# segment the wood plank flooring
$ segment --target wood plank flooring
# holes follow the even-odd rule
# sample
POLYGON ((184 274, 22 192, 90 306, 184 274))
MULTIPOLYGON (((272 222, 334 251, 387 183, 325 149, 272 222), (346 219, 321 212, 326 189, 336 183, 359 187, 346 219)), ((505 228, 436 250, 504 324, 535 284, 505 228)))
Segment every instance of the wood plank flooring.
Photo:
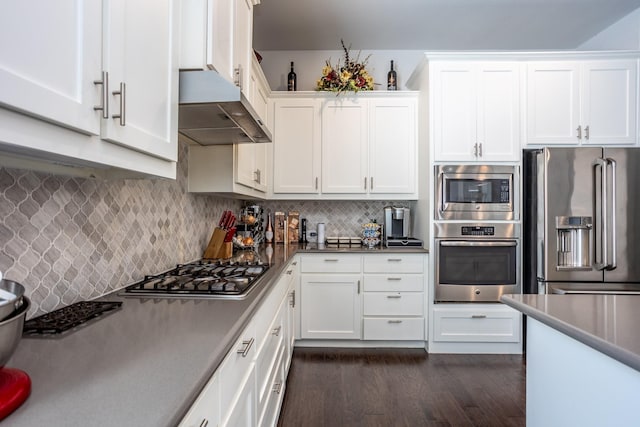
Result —
POLYGON ((525 361, 521 355, 458 355, 428 354, 422 349, 339 349, 295 348, 278 426, 283 427, 398 426, 525 426, 525 361))

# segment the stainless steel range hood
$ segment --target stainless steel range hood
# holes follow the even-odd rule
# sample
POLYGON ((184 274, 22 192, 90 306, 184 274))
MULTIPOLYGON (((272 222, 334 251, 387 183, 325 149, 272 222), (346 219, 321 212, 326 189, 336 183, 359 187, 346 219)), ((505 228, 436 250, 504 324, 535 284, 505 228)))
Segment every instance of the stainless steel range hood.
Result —
POLYGON ((242 143, 266 143, 271 142, 272 138, 271 134, 250 104, 239 88, 226 80, 213 70, 196 70, 192 71, 180 71, 179 86, 179 117, 178 132, 202 145, 216 145, 242 143))

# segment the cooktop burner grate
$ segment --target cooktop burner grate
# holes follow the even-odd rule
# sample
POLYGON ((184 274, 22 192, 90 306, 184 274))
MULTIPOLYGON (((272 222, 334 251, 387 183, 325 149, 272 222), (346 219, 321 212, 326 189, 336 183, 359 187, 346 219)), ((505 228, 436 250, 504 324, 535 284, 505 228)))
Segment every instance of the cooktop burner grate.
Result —
POLYGON ((86 322, 90 320, 105 314, 120 307, 123 302, 89 301, 81 301, 29 320, 24 323, 23 335, 27 336, 32 335, 51 335, 60 334, 86 322))
POLYGON ((147 276, 142 280, 125 288, 122 295, 144 297, 163 297, 234 298, 241 299, 247 294, 257 279, 267 270, 269 266, 259 263, 243 263, 212 261, 201 260, 193 263, 176 265, 176 268, 160 274, 147 276))

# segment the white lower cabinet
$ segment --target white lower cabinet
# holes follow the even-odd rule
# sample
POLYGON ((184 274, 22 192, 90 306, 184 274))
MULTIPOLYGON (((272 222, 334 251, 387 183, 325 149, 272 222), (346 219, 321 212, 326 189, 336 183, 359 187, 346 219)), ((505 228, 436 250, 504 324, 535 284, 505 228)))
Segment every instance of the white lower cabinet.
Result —
POLYGON ((372 340, 421 341, 425 339, 425 312, 426 300, 424 294, 425 285, 424 274, 426 257, 421 254, 395 254, 365 255, 363 264, 364 278, 363 311, 363 339, 372 340))
POLYGON ((218 372, 214 374, 198 397, 196 401, 192 406, 190 410, 180 424, 180 427, 200 427, 204 425, 211 426, 217 426, 220 422, 220 382, 218 372))
POLYGON ((426 311, 425 284, 426 256, 419 253, 355 254, 327 254, 306 254, 301 256, 300 303, 300 339, 305 340, 331 340, 336 339, 402 341, 425 341, 426 311))
POLYGON ((521 339, 521 313, 503 304, 471 304, 462 306, 436 306, 433 310, 433 316, 434 333, 432 339, 436 341, 463 342, 504 342, 519 343, 521 339))
POLYGON ((294 334, 291 310, 291 290, 295 290, 298 261, 294 259, 276 282, 256 312, 180 424, 179 427, 222 426, 236 427, 240 426, 253 427, 257 425, 274 427, 277 422, 284 395, 285 383, 293 349, 291 336, 294 334))

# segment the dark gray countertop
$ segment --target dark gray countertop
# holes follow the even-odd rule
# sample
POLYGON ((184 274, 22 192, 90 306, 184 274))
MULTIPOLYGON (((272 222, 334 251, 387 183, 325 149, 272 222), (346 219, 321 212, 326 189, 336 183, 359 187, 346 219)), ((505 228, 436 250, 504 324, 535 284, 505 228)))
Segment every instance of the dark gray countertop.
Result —
MULTIPOLYGON (((121 309, 59 338, 23 338, 6 366, 24 370, 32 380, 32 394, 21 407, 0 423, 13 426, 137 426, 174 426, 181 420, 235 341, 294 253, 351 252, 356 253, 427 252, 423 249, 402 249, 330 248, 318 249, 316 245, 301 246, 276 244, 272 255, 268 258, 263 247, 259 256, 272 265, 244 300, 181 299, 157 299, 123 298, 114 293, 100 299, 124 301, 121 309)), ((248 251, 240 251, 239 256, 254 256, 248 251)))
POLYGON ((640 371, 640 334, 638 334, 638 325, 640 325, 640 295, 504 295, 500 301, 543 323, 593 348, 634 369, 640 371))

